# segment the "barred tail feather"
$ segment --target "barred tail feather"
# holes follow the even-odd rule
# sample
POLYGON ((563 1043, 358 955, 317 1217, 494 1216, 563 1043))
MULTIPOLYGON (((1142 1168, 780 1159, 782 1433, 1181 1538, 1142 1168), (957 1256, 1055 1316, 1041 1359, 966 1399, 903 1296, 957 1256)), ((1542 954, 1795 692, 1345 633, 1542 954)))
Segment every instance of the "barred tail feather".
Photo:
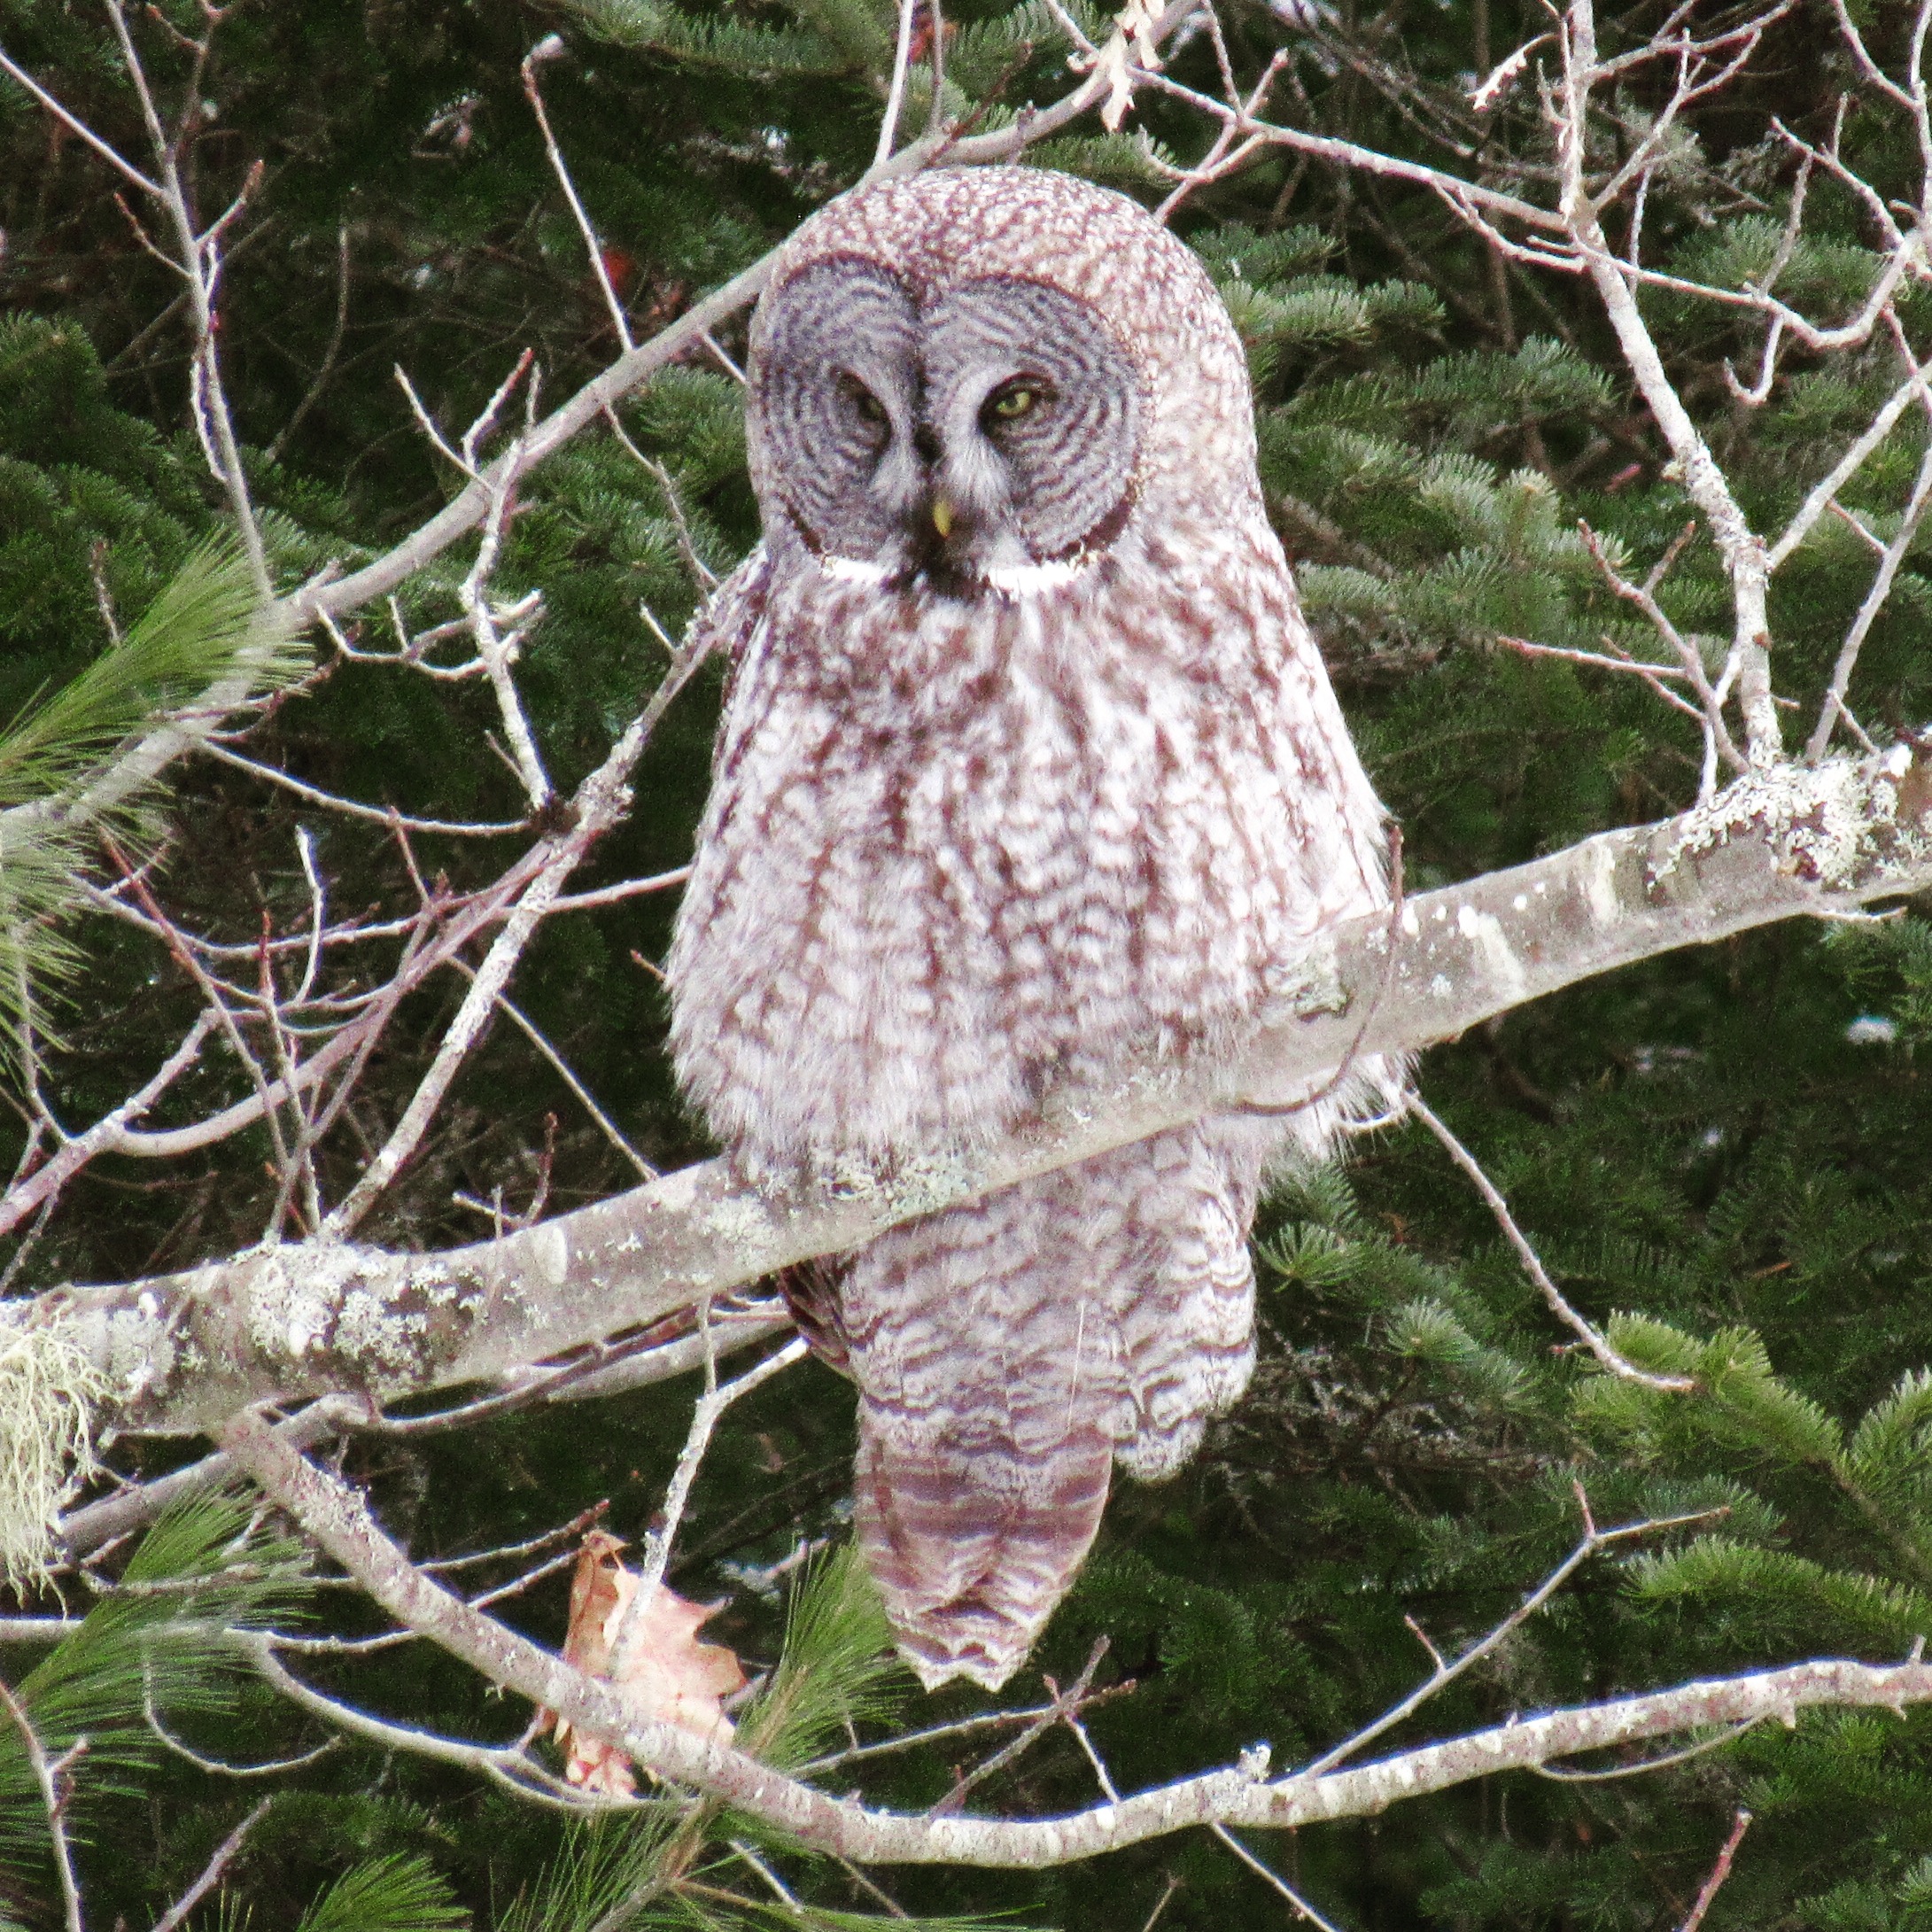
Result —
POLYGON ((904 1657, 929 1691, 958 1676, 997 1691, 1022 1663, 1084 1560, 1098 1531, 1108 1491, 1113 1443, 1090 1424, 1064 1436, 1036 1460, 1022 1459, 1011 1442, 964 1435, 915 1447, 862 1422, 856 1478, 857 1535, 904 1657))
POLYGON ((1097 1276, 1089 1243, 1098 1207, 1089 1186, 1053 1175, 888 1232, 853 1257, 840 1286, 840 1328, 861 1394, 857 1531, 904 1655, 930 1689, 958 1674, 997 1688, 1022 1661, 1090 1549, 1104 1509, 1113 1451, 1126 1414, 1118 1333, 1103 1300, 1087 1286, 1097 1276))
POLYGON ((929 1689, 958 1675, 996 1689, 1019 1667, 1075 1578, 1098 1532, 1114 1459, 1144 1478, 1171 1474, 1196 1448, 1207 1420, 1237 1399, 1252 1367, 1253 1281, 1245 1242, 1267 1140, 1279 1129, 1208 1127, 1166 1135, 890 1231, 850 1258, 837 1288, 837 1338, 862 1393, 856 1489, 858 1534, 904 1654, 929 1689))

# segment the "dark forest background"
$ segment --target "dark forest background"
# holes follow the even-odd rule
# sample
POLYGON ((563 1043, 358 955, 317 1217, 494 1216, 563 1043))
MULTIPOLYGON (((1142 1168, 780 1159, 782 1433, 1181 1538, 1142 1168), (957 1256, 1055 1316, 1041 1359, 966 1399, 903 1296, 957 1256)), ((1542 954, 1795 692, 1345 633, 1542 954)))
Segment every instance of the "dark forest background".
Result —
MULTIPOLYGON (((1259 1229, 1263 1363, 1191 1469, 1160 1488, 1123 1484, 1094 1557, 1035 1664, 1064 1684, 1103 1633, 1102 1682, 1133 1680, 1088 1726, 1124 1788, 1222 1763, 1267 1739, 1277 1766, 1307 1757, 1404 1693, 1427 1667, 1411 1617, 1439 1645, 1486 1629, 1575 1542, 1580 1482, 1599 1520, 1721 1511, 1590 1565, 1489 1664, 1430 1709, 1445 1735, 1513 1711, 1816 1654, 1899 1657, 1932 1629, 1932 1141, 1915 1051, 1932 1036, 1932 929, 1789 925, 1659 960, 1549 998, 1429 1054, 1422 1090, 1480 1157, 1574 1301, 1648 1362, 1695 1369, 1703 1393, 1680 1398, 1591 1373, 1434 1140, 1414 1125, 1287 1189, 1259 1229)), ((546 101, 640 337, 749 263, 865 170, 889 70, 895 16, 880 0, 600 0, 577 12, 500 0, 236 4, 214 38, 189 164, 212 208, 266 170, 229 247, 219 338, 278 583, 377 554, 431 515, 451 487, 400 400, 400 363, 434 415, 460 425, 529 347, 558 401, 614 356, 616 344, 519 78, 530 47, 561 32, 568 56, 545 68, 546 101)), ((1690 516, 1586 284, 1501 259, 1433 196, 1286 154, 1194 196, 1175 218, 1225 291, 1252 349, 1264 478, 1313 621, 1371 774, 1401 826, 1412 890, 1503 867, 1610 826, 1667 815, 1695 795, 1696 728, 1633 679, 1510 653, 1499 636, 1594 648, 1625 617, 1590 563, 1579 517, 1649 568, 1690 516)), ((1932 1713, 1807 1715, 1669 1769, 1585 1782, 1515 1776, 1258 1844, 1335 1923, 1393 1929, 1680 1925, 1738 1808, 1755 1817, 1710 1927, 1879 1928, 1932 1925, 1932 1713)), ((179 288, 120 210, 100 159, 0 79, 0 716, 71 678, 107 642, 97 578, 130 620, 224 516, 190 428, 179 288)), ((267 1784, 278 1794, 197 1927, 586 1923, 532 1916, 539 1876, 584 1855, 567 1822, 468 1773, 354 1742, 267 1784)), ((530 481, 504 556, 506 594, 540 586, 548 601, 521 669, 533 723, 561 787, 583 776, 663 671, 640 601, 675 635, 698 596, 663 487, 601 430, 580 437, 530 481)), ((1519 42, 1545 28, 1528 0, 1239 0, 1224 15, 1238 62, 1292 48, 1276 112, 1296 124, 1505 181, 1547 164, 1532 84, 1486 117, 1469 89, 1519 42)), ((415 1556, 515 1543, 608 1500, 607 1527, 643 1532, 690 1418, 692 1383, 516 1415, 449 1436, 351 1439, 347 1469, 415 1556)), ((852 1400, 819 1365, 796 1369, 731 1413, 694 1493, 670 1578, 749 1663, 774 1654, 783 1587, 761 1573, 809 1538, 840 1538, 848 1507, 852 1400)), ((1750 72, 1690 117, 1649 205, 1649 253, 1685 273, 1735 286, 1777 247, 1793 169, 1771 119, 1819 136, 1855 85, 1826 8, 1807 5, 1771 32, 1750 72)), ((454 1194, 552 1211, 632 1184, 632 1172, 515 1028, 500 1022, 364 1238, 443 1247, 488 1231, 454 1194)), ((551 922, 517 977, 514 996, 648 1160, 667 1169, 710 1151, 671 1090, 661 960, 671 892, 551 922)), ((515 778, 487 744, 475 687, 342 664, 255 730, 249 754, 330 789, 409 812, 517 821, 515 778)), ((204 758, 180 771, 152 833, 184 924, 244 939, 304 927, 296 826, 345 910, 407 896, 396 842, 204 758)), ((259 1238, 277 1186, 258 1133, 167 1165, 106 1159, 78 1178, 12 1278, 15 1292, 221 1256, 259 1238)), ((1732 310, 1646 298, 1673 374, 1755 515, 1788 508, 1897 379, 1890 345, 1788 362, 1769 402, 1748 409, 1722 380, 1756 328, 1732 310)), ((1009 1914, 1018 1926, 1175 1932, 1290 1922, 1288 1908, 1206 1835, 1152 1843, 1078 1869, 877 1874, 907 1912, 1009 1914)), ((147 1927, 262 1791, 130 1741, 74 1802, 90 1925, 147 1927)), ((81 1121, 114 1105, 197 1005, 190 980, 139 933, 81 911, 71 920, 83 967, 55 995, 48 1098, 81 1121)), ((622 421, 671 479, 702 560, 723 573, 757 535, 733 379, 707 356, 667 370, 622 407, 622 421)), ((721 672, 711 666, 670 712, 638 774, 636 810, 578 884, 677 866, 697 819, 721 672)), ((144 136, 105 17, 85 1, 5 0, 0 43, 128 154, 144 136)), ((1039 0, 949 6, 952 82, 991 116, 1068 85, 1064 44, 1039 0)), ((1855 537, 1825 531, 1776 595, 1779 687, 1811 702, 1863 591, 1867 564, 1855 537)), ((338 1197, 412 1089, 465 982, 454 974, 415 995, 326 1148, 322 1179, 338 1197)), ((463 1668, 420 1643, 315 1669, 345 1696, 414 1724, 502 1734, 463 1668)), ((1931 572, 1911 557, 1860 664, 1860 714, 1874 729, 1932 716, 1931 572)), ((1146 94, 1117 138, 1086 124, 1036 155, 1153 203, 1158 153, 1191 157, 1207 135, 1184 109, 1146 94)), ((1871 237, 1853 198, 1821 181, 1783 287, 1817 314, 1849 311, 1870 280, 1871 237)), ((174 1727, 204 1756, 253 1760, 317 1742, 321 1731, 239 1674, 174 1727)), ((1032 1815, 1088 1802, 1092 1774, 1065 1732, 1045 1737, 975 1800, 1032 1815)), ((26 1928, 58 1922, 30 1815, 7 1827, 0 1907, 26 1928)), ((931 1803, 981 1749, 973 1740, 883 1759, 868 1797, 931 1803)), ((1708 539, 1693 541, 1669 580, 1678 622, 1723 630, 1725 586, 1708 539)), ((1918 158, 1856 101, 1845 124, 1863 169, 1904 190, 1918 158)), ((1925 446, 1909 415, 1859 484, 1879 526, 1925 446)), ((773 1854, 805 1896, 850 1911, 878 1910, 833 1864, 773 1854)), ((495 861, 478 841, 415 842, 423 873, 476 881, 495 861)), ((213 1057, 171 1096, 161 1119, 191 1118, 241 1089, 213 1057)), ((519 1627, 561 1641, 562 1574, 508 1607, 519 1627)), ((406 597, 412 617, 446 612, 459 563, 433 567, 406 597)), ((185 57, 152 19, 136 25, 164 89, 185 57)), ((1905 10, 1861 14, 1881 59, 1897 60, 1905 10)), ((320 1626, 369 1628, 339 1591, 306 1594, 320 1626)), ((1657 105, 1641 73, 1615 104, 1634 139, 1657 105)), ((128 1470, 166 1469, 190 1445, 120 1442, 128 1470)), ((1172 70, 1212 89, 1205 35, 1184 36, 1172 70)), ((971 1707, 905 1688, 908 1726, 971 1707)), ((1905 301, 1920 353, 1932 346, 1932 305, 1905 301)), ((0 1163, 20 1144, 18 1107, 0 1109, 0 1163)), ((41 1660, 0 1649, 0 1676, 17 1682, 41 1660)))

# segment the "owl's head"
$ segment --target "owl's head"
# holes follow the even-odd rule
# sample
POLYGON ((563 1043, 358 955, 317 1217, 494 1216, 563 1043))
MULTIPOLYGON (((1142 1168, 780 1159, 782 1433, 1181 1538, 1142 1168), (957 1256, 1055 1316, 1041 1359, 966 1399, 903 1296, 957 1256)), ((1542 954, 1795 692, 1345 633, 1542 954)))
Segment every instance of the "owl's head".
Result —
POLYGON ((752 473, 771 542, 797 541, 833 575, 928 588, 940 596, 1021 595, 1071 580, 1133 536, 1137 524, 1168 525, 1182 496, 1229 501, 1253 489, 1253 435, 1244 361, 1227 314, 1195 258, 1131 201, 1062 175, 1003 168, 932 172, 850 195, 803 225, 783 252, 752 324, 749 419, 752 473))

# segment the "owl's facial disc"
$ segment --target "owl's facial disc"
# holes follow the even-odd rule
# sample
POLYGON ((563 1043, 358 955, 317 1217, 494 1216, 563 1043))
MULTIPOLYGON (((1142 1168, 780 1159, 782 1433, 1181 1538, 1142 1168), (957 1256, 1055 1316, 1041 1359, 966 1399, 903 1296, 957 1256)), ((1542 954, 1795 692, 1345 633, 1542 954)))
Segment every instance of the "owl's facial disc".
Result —
POLYGON ((828 569, 962 597, 1023 592, 1066 579, 1114 539, 1132 507, 1141 407, 1139 382, 1129 359, 1087 303, 1036 282, 997 275, 958 285, 921 306, 896 276, 857 258, 833 258, 808 268, 777 293, 759 334, 751 397, 770 474, 761 485, 768 524, 783 514, 828 569))

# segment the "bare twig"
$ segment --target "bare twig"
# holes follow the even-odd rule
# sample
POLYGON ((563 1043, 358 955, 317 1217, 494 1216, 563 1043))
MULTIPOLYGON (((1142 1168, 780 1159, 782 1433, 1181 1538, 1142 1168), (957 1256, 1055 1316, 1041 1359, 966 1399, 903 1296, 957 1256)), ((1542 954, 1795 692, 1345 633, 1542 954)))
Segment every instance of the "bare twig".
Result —
POLYGON ((539 126, 547 153, 586 248, 589 262, 620 344, 627 354, 635 349, 624 307, 611 282, 602 247, 577 190, 550 125, 537 77, 538 67, 563 55, 564 49, 561 36, 551 33, 532 48, 521 65, 524 89, 539 126))
POLYGON ((1286 1901, 1300 1920, 1318 1928, 1318 1932, 1338 1932, 1338 1928, 1299 1892, 1236 1837, 1225 1826, 1216 1823, 1210 1827, 1213 1835, 1286 1901))
POLYGON ((530 1757, 521 1744, 482 1745, 387 1721, 321 1692, 290 1671, 279 1659, 275 1641, 262 1633, 234 1632, 229 1638, 278 1693, 343 1732, 392 1750, 475 1771, 519 1796, 566 1812, 630 1812, 648 1808, 649 1802, 607 1799, 575 1789, 530 1757))
POLYGON ((618 822, 630 804, 626 781, 658 717, 706 648, 710 639, 702 631, 643 712, 624 733, 600 767, 583 781, 572 801, 569 828, 545 838, 533 851, 533 876, 522 887, 423 1078, 388 1138, 351 1191, 325 1220, 323 1232, 340 1238, 356 1226, 413 1155, 466 1057, 481 1036, 517 962, 569 877, 599 838, 618 822))
MULTIPOLYGON (((225 490, 259 594, 266 603, 275 595, 264 539, 253 506, 220 369, 215 299, 221 278, 221 237, 260 180, 262 167, 258 161, 233 205, 205 229, 198 229, 180 168, 182 137, 170 137, 162 126, 120 0, 106 0, 107 11, 141 107, 158 167, 158 184, 152 187, 173 230, 175 261, 187 278, 193 336, 190 415, 217 479, 225 490)), ((198 71, 221 15, 214 12, 206 18, 206 37, 195 44, 198 71)))
POLYGON ((0 49, 0 68, 72 133, 106 161, 129 182, 159 201, 164 198, 161 186, 144 174, 70 111, 0 49))
POLYGON ((1429 1678, 1417 1688, 1355 1734, 1315 1758, 1302 1774, 1313 1777, 1327 1773, 1400 1724, 1483 1658, 1494 1653, 1514 1631, 1537 1614, 1585 1563, 1606 1548, 1648 1535, 1705 1521, 1724 1513, 1721 1509, 1700 1511, 1671 1517, 1647 1519, 1602 1531, 1596 1526, 1579 1484, 1576 1492, 1584 1519, 1584 1535, 1565 1558, 1499 1623, 1451 1661, 1444 1662, 1432 1643, 1428 1647, 1436 1662, 1429 1678))
POLYGON ((694 1407, 693 1421, 666 1491, 659 1516, 646 1536, 639 1563, 637 1586, 611 1644, 611 1676, 620 1679, 643 1630, 643 1618, 662 1582, 689 1492, 720 1416, 731 1405, 803 1357, 810 1351, 806 1339, 798 1336, 734 1380, 720 1385, 716 1379, 715 1355, 710 1345, 709 1307, 700 1310, 702 1331, 706 1342, 706 1389, 694 1407))
MULTIPOLYGON (((1077 1679, 1062 1693, 1051 1678, 1044 1680, 1052 1700, 1026 1726, 1020 1735, 958 1780, 952 1789, 927 1814, 930 1818, 958 1814, 972 1790, 1023 1755, 1041 1736, 1065 1722, 1077 1726, 1078 1712, 1090 1693, 1092 1679, 1109 1649, 1108 1640, 1104 1636, 1096 1641, 1077 1679)), ((1091 1745, 1085 1745, 1090 1757, 1091 1745)))
POLYGON ((240 1780, 275 1775, 304 1767, 323 1757, 340 1746, 340 1737, 331 1736, 307 1751, 252 1764, 238 1764, 199 1752, 172 1733, 167 1727, 154 1705, 151 1690, 144 1689, 144 1717, 151 1732, 169 1752, 208 1774, 240 1780))
MULTIPOLYGON (((1018 1868, 1060 1865, 1203 1823, 1283 1828, 1370 1812, 1481 1776, 1625 1742, 1821 1704, 1899 1709, 1932 1699, 1932 1666, 1917 1660, 1889 1667, 1826 1659, 1521 1719, 1354 1769, 1313 1770, 1269 1782, 1238 1768, 1214 1772, 1050 1819, 906 1816, 832 1797, 711 1739, 638 1718, 609 1682, 593 1679, 460 1601, 411 1565, 345 1484, 299 1456, 255 1416, 240 1416, 221 1427, 219 1439, 277 1502, 391 1614, 500 1682, 673 1781, 710 1794, 806 1843, 862 1863, 939 1862, 1018 1868)), ((476 1765, 478 1749, 430 1739, 434 1753, 476 1765)), ((353 1713, 357 1726, 372 1735, 367 1714, 353 1713)))
MULTIPOLYGON (((496 1003, 565 1083, 612 1147, 622 1155, 643 1181, 657 1179, 659 1171, 644 1160, 601 1106, 569 1064, 523 1011, 505 995, 500 994, 496 1003)), ((474 982, 477 971, 458 957, 450 963, 474 982)))
POLYGON ((1717 1893, 1729 1875, 1734 1856, 1752 1819, 1752 1813, 1741 1807, 1735 1813, 1731 1829, 1712 1868, 1680 1932, 1697 1932, 1717 1893))
POLYGON ((0 1704, 19 1735, 40 1796, 50 1836, 52 1855, 59 1886, 66 1932, 85 1932, 81 1898, 73 1864, 65 1820, 67 1798, 61 1781, 74 1760, 85 1750, 87 1741, 83 1736, 58 1759, 50 1759, 26 1709, 4 1679, 0 1679, 0 1704))
POLYGON ((245 1815, 216 1848, 197 1878, 153 1926, 151 1932, 177 1932, 200 1901, 219 1883, 225 1871, 241 1850, 249 1834, 270 1809, 275 1800, 271 1797, 261 1800, 245 1815))
POLYGON ((719 579, 698 553, 679 492, 667 467, 661 461, 645 455, 625 430, 614 408, 606 407, 607 423, 622 447, 655 479, 663 498, 677 535, 680 556, 702 593, 707 594, 717 588, 719 579))
POLYGON ((1858 731, 1845 706, 1845 696, 1866 636, 1889 598, 1897 571, 1918 536, 1920 525, 1932 495, 1932 447, 1922 456, 1913 486, 1895 536, 1884 548, 1866 594, 1847 632, 1835 665, 1819 718, 1804 752, 1807 762, 1815 764, 1824 755, 1836 724, 1843 719, 1872 749, 1870 740, 1858 731))
POLYGON ((70 1137, 64 1137, 54 1154, 27 1175, 15 1181, 0 1199, 0 1235, 10 1231, 37 1207, 50 1206, 70 1178, 100 1153, 117 1151, 130 1123, 144 1116, 173 1084, 198 1059, 202 1047, 218 1022, 213 1013, 206 1011, 198 1015, 185 1036, 147 1082, 84 1132, 70 1137))
POLYGON ((320 399, 333 375, 345 334, 350 302, 351 279, 350 229, 345 220, 338 226, 337 307, 331 330, 320 365, 285 423, 270 442, 266 454, 271 462, 278 461, 283 450, 320 399))
POLYGON ((1510 1213, 1507 1202, 1467 1148, 1417 1095, 1409 1096, 1407 1110, 1427 1127, 1479 1192, 1523 1266, 1554 1313, 1578 1336, 1594 1360, 1610 1374, 1648 1388, 1673 1393, 1690 1393, 1698 1386, 1694 1377, 1651 1374, 1629 1362, 1563 1297, 1510 1213))
POLYGON ((393 807, 379 807, 335 795, 270 765, 245 757, 216 740, 208 739, 198 746, 203 754, 325 810, 386 826, 399 825, 408 830, 436 835, 465 838, 504 837, 528 832, 530 820, 480 821, 442 820, 400 813, 393 807))
POLYGON ((892 72, 874 154, 873 168, 881 167, 891 159, 910 67, 914 24, 921 0, 898 0, 896 36, 892 72))

